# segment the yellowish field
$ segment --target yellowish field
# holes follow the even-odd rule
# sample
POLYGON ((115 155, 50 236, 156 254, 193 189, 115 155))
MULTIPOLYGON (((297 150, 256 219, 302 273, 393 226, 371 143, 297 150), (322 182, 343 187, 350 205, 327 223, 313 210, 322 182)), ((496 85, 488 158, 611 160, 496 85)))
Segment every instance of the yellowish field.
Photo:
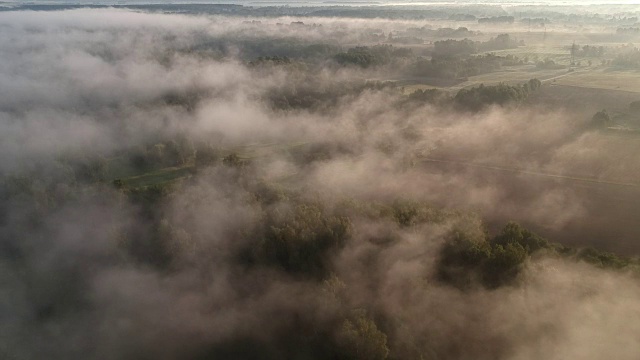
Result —
POLYGON ((593 88, 616 90, 635 92, 640 93, 640 72, 636 71, 614 71, 603 69, 591 71, 579 72, 557 79, 556 82, 559 85, 593 88))
POLYGON ((525 66, 511 67, 505 68, 500 71, 469 77, 467 81, 449 89, 456 91, 462 88, 481 85, 480 84, 490 85, 500 83, 513 84, 521 84, 533 78, 536 78, 542 81, 555 78, 566 75, 568 71, 567 69, 551 70, 539 70, 534 67, 536 66, 527 65, 525 66))
POLYGON ((501 56, 511 55, 516 56, 521 59, 527 58, 529 62, 543 61, 549 59, 554 61, 559 64, 565 65, 569 65, 571 57, 570 54, 570 50, 566 48, 572 44, 567 45, 539 46, 536 45, 520 47, 512 49, 486 52, 501 56))
POLYGON ((534 77, 548 84, 576 87, 633 92, 640 93, 640 71, 617 71, 597 66, 576 68, 570 72, 569 68, 553 70, 539 70, 530 64, 516 67, 507 67, 500 71, 469 77, 467 81, 462 82, 456 85, 440 87, 426 84, 413 84, 404 86, 404 93, 408 94, 418 89, 429 89, 436 88, 452 92, 456 92, 461 89, 481 85, 479 84, 491 85, 502 83, 514 85, 523 83, 534 77))

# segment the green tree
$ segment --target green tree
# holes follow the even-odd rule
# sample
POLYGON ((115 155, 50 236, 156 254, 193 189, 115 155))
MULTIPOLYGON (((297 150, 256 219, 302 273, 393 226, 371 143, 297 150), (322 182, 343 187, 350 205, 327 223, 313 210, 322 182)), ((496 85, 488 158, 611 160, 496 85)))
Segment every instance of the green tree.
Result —
POLYGON ((389 351, 387 344, 387 336, 381 331, 378 328, 373 320, 367 316, 365 310, 355 310, 349 319, 344 320, 339 332, 338 337, 343 359, 356 360, 383 360, 387 358, 389 351))
POLYGON ((527 252, 519 243, 509 243, 505 246, 498 244, 493 246, 491 256, 484 266, 483 281, 485 285, 491 288, 500 286, 509 283, 515 279, 519 273, 522 265, 527 257, 527 252))
POLYGON ((234 167, 241 167, 245 164, 243 160, 235 153, 231 153, 223 158, 222 161, 225 166, 234 167))
POLYGON ((592 118, 592 124, 597 127, 605 127, 610 125, 611 123, 611 119, 609 114, 604 108, 603 110, 596 113, 592 118))
POLYGON ((491 242, 497 245, 507 246, 508 244, 519 245, 530 254, 541 249, 548 248, 551 246, 547 240, 533 233, 514 222, 509 222, 503 229, 500 234, 495 237, 491 242))
POLYGON ((504 228, 501 233, 489 240, 486 235, 480 236, 458 231, 454 232, 452 237, 445 244, 441 250, 437 269, 439 279, 447 283, 462 289, 473 287, 474 283, 478 283, 488 288, 495 288, 512 283, 517 278, 529 255, 541 249, 553 249, 552 245, 546 240, 515 223, 510 222, 504 228))
POLYGON ((330 215, 318 205, 308 204, 300 204, 279 217, 267 217, 259 230, 261 233, 250 235, 258 238, 259 242, 250 249, 246 259, 252 264, 263 264, 277 267, 293 275, 307 276, 320 279, 325 278, 330 275, 330 262, 333 252, 343 247, 351 234, 351 222, 347 217, 330 215))
POLYGON ((533 78, 535 79, 530 79, 527 84, 531 92, 532 91, 536 91, 540 88, 542 84, 540 80, 533 78))

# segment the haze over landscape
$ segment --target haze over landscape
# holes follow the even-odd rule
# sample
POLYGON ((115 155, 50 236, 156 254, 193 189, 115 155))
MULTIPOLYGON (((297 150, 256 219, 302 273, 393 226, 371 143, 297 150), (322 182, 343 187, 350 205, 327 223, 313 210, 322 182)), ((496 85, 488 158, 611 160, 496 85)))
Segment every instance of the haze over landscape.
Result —
MULTIPOLYGON (((99 4, 112 5, 121 4, 125 5, 130 4, 235 4, 251 6, 258 5, 280 4, 289 5, 313 5, 324 4, 333 6, 337 4, 349 6, 358 5, 434 5, 479 4, 479 1, 469 0, 445 1, 436 0, 432 1, 418 0, 392 1, 388 0, 372 1, 363 0, 345 1, 314 0, 302 1, 304 0, 290 1, 256 0, 233 0, 229 1, 219 0, 176 0, 162 1, 140 0, 106 1, 108 0, 81 1, 65 0, 48 0, 16 1, 6 0, 2 3, 11 4, 77 4, 81 5, 92 4, 99 4)), ((506 0, 502 1, 494 0, 495 1, 482 2, 481 5, 532 5, 545 6, 568 5, 580 6, 589 5, 609 5, 636 4, 640 3, 638 0, 603 0, 581 1, 557 0, 543 0, 539 1, 523 0, 506 0)))
POLYGON ((640 349, 640 88, 640 6, 637 1, 374 2, 306 1, 50 1, 0 1, 0 359, 25 359, 636 359, 640 349))

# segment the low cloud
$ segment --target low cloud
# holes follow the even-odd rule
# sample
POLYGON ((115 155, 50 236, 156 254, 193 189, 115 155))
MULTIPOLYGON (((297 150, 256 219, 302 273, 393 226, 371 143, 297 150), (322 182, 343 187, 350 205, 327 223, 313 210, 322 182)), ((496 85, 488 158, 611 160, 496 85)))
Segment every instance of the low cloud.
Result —
MULTIPOLYGON (((232 51, 223 54, 201 51, 207 44, 241 35, 272 42, 279 29, 274 22, 263 31, 239 18, 152 14, 124 10, 106 9, 51 12, 0 12, 0 173, 3 177, 0 211, 0 305, 0 353, 7 358, 198 359, 209 357, 280 358, 295 357, 299 348, 325 338, 342 345, 357 322, 373 318, 396 358, 498 359, 635 358, 640 346, 637 338, 640 289, 634 276, 546 256, 530 259, 518 285, 493 290, 477 289, 462 291, 434 280, 439 251, 453 230, 462 228, 480 237, 486 230, 481 218, 493 223, 518 215, 543 229, 557 230, 590 222, 591 209, 582 192, 557 181, 563 177, 589 177, 612 182, 632 181, 639 167, 632 142, 585 129, 586 120, 564 109, 491 108, 472 115, 427 104, 409 104, 397 89, 367 89, 341 96, 327 109, 276 109, 269 97, 279 91, 302 91, 306 74, 295 67, 263 72, 232 51), (177 143, 185 137, 185 143, 210 146, 220 158, 234 153, 249 166, 200 166, 149 209, 132 194, 115 189, 109 176, 90 184, 70 174, 77 162, 99 159, 113 170, 123 155, 168 139, 177 143), (283 236, 300 224, 296 210, 322 223, 337 224, 352 210, 348 242, 329 256, 331 275, 319 281, 296 277, 277 267, 251 263, 251 252, 261 247, 263 224, 293 217, 283 236), (397 201, 431 204, 419 215, 432 220, 411 227, 397 223, 383 205, 397 201)), ((317 42, 327 33, 357 34, 367 28, 405 28, 416 23, 375 20, 316 19, 323 29, 286 30, 284 35, 317 42)), ((363 71, 338 69, 321 63, 312 80, 329 90, 339 80, 362 77, 363 71)), ((142 176, 123 167, 120 178, 142 176)), ((297 20, 287 17, 266 22, 297 20)))

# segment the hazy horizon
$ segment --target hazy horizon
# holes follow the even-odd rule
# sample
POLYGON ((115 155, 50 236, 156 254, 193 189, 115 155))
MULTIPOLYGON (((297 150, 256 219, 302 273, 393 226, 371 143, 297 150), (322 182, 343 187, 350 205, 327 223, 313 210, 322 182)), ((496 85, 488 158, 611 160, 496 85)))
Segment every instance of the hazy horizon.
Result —
POLYGON ((401 1, 387 0, 370 1, 364 0, 341 1, 337 0, 293 0, 289 1, 267 0, 173 0, 167 1, 155 0, 98 0, 86 1, 54 0, 10 1, 0 1, 0 4, 21 5, 31 4, 88 5, 111 5, 144 4, 233 4, 251 6, 282 6, 286 5, 293 6, 423 6, 446 5, 480 5, 487 6, 491 5, 514 6, 532 5, 539 6, 578 6, 601 5, 635 5, 640 4, 640 0, 572 0, 540 0, 536 1, 528 0, 492 0, 488 1, 468 0, 444 1, 436 0, 430 1, 426 0, 405 0, 401 1))

